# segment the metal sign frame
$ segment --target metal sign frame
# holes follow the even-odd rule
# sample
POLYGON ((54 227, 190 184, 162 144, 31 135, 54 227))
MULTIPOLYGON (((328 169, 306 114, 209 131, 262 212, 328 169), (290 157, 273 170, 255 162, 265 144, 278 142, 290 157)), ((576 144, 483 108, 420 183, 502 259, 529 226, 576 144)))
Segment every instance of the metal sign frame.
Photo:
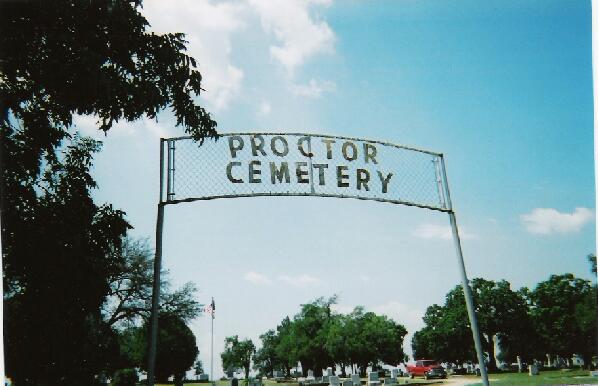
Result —
MULTIPOLYGON (((226 133, 218 137, 245 136, 299 136, 309 138, 307 155, 311 164, 312 151, 311 144, 311 138, 325 138, 333 140, 355 141, 379 145, 426 154, 433 157, 437 192, 440 202, 437 206, 419 203, 407 200, 363 196, 352 194, 320 193, 316 192, 313 186, 313 178, 310 192, 257 192, 234 194, 215 194, 177 199, 174 191, 176 163, 176 142, 182 140, 191 140, 191 137, 178 137, 166 139, 160 138, 160 184, 156 231, 156 241, 154 265, 154 278, 149 349, 148 356, 148 386, 154 386, 156 350, 157 341, 159 297, 164 215, 164 209, 166 205, 197 201, 230 198, 280 196, 305 196, 360 199, 417 207, 448 213, 464 295, 482 379, 484 386, 489 385, 483 349, 481 343, 471 288, 467 277, 455 213, 452 206, 443 154, 425 150, 379 141, 348 137, 317 134, 293 133, 254 132, 249 133, 226 133), (167 151, 165 164, 165 150, 167 151)), ((209 374, 212 379, 214 374, 209 374)))

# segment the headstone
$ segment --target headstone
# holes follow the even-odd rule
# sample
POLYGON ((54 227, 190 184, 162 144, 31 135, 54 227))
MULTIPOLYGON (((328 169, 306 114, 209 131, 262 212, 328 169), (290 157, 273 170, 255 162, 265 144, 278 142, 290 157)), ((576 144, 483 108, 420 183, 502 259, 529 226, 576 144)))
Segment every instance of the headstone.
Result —
POLYGON ((280 379, 284 378, 284 374, 283 372, 278 370, 274 370, 273 373, 273 378, 276 379, 280 379))
POLYGON ((306 381, 311 382, 315 381, 314 372, 312 370, 308 370, 307 374, 306 381))
POLYGON ((350 380, 346 380, 342 381, 342 386, 353 386, 353 382, 350 380))
POLYGON ((539 375, 538 366, 536 365, 530 365, 528 366, 529 374, 530 376, 534 376, 539 375))
POLYGON ((238 386, 238 379, 236 378, 232 378, 230 381, 230 386, 238 386))
POLYGON ((204 373, 200 374, 199 375, 199 381, 208 381, 209 379, 209 375, 204 373))
POLYGON ((593 377, 598 377, 598 370, 594 370, 590 371, 590 376, 593 377))
POLYGON ((399 369, 397 369, 393 368, 392 370, 391 368, 391 378, 396 379, 398 378, 399 374, 399 369))
POLYGON ((329 382, 330 386, 340 386, 340 380, 338 376, 331 375, 330 377, 329 375, 329 382))
POLYGON ((522 365, 521 357, 519 356, 515 357, 517 358, 517 362, 518 372, 521 373, 523 368, 522 365))
POLYGON ((353 384, 353 386, 360 386, 361 384, 361 379, 359 375, 357 374, 352 374, 351 376, 351 380, 353 384))
POLYGON ((333 376, 334 375, 333 370, 331 367, 328 367, 326 370, 325 375, 329 376, 333 376))
POLYGON ((261 380, 257 379, 253 379, 249 380, 248 386, 261 386, 261 380))
POLYGON ((329 381, 330 376, 326 375, 323 375, 321 379, 321 383, 328 383, 329 381))
POLYGON ((397 385, 397 380, 396 378, 388 377, 390 378, 385 378, 384 383, 384 385, 397 385))
POLYGON ((379 379, 379 376, 377 371, 373 371, 368 374, 368 385, 380 385, 381 383, 379 379))

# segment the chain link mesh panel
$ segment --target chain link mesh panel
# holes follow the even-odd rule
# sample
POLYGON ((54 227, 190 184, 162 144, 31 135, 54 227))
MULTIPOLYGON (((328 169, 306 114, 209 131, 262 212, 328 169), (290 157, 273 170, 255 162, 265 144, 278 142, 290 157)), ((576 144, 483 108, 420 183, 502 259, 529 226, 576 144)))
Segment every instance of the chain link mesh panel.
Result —
POLYGON ((202 145, 187 137, 165 140, 167 156, 162 166, 167 175, 163 187, 166 192, 166 202, 173 202, 232 197, 265 196, 314 196, 359 198, 417 206, 444 211, 450 211, 450 204, 447 199, 446 180, 441 156, 435 153, 381 142, 360 139, 308 134, 243 133, 239 134, 224 134, 217 140, 205 140, 202 145))

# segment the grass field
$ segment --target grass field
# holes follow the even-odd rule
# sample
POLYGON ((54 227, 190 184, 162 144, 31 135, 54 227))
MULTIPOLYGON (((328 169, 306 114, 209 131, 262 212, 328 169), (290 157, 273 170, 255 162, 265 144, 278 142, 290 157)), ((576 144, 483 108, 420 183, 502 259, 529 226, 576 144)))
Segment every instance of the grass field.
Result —
MULTIPOLYGON (((582 385, 598 384, 598 377, 589 377, 589 371, 579 370, 566 371, 556 370, 552 371, 541 371, 540 375, 531 377, 526 373, 518 373, 490 374, 489 377, 491 385, 582 385)), ((431 380, 427 381, 421 378, 412 379, 404 378, 399 379, 401 386, 405 383, 423 385, 456 385, 481 386, 480 378, 473 376, 455 376, 445 380, 431 380)), ((266 381, 263 386, 298 386, 297 382, 282 383, 278 383, 270 381, 266 381)), ((210 386, 210 383, 195 383, 191 382, 183 384, 186 386, 210 386)), ((230 386, 230 381, 217 381, 215 386, 230 386)), ((243 381, 239 381, 239 386, 243 385, 243 381)), ((173 386, 172 385, 155 385, 158 386, 173 386)))
MULTIPOLYGON (((552 371, 541 371, 538 376, 530 376, 526 373, 489 374, 489 378, 492 385, 567 385, 598 384, 598 377, 589 377, 589 371, 581 370, 574 370, 568 371, 554 370, 552 371)), ((478 381, 478 383, 472 383, 472 385, 480 386, 483 384, 478 381)))

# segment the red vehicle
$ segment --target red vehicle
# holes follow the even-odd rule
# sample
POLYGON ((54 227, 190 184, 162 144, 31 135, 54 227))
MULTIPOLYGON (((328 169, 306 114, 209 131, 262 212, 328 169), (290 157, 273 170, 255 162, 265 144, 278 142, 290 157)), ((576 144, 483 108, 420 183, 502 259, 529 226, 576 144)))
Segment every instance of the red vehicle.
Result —
POLYGON ((407 365, 407 371, 412 379, 416 376, 422 376, 426 379, 435 378, 446 378, 447 374, 445 370, 437 361, 433 360, 428 360, 423 359, 419 360, 416 360, 415 366, 411 365, 407 365))

